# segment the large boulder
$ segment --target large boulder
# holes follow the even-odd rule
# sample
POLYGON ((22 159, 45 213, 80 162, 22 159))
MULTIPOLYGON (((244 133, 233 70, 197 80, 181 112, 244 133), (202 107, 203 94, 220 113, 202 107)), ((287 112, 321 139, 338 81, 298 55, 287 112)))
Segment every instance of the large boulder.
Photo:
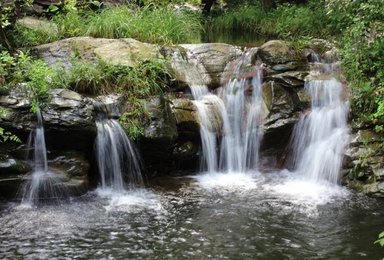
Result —
POLYGON ((215 88, 221 86, 221 78, 225 68, 228 63, 236 59, 241 56, 242 52, 240 48, 230 45, 222 43, 208 43, 204 44, 184 44, 180 46, 191 52, 193 56, 195 56, 199 63, 203 65, 207 72, 207 74, 201 74, 202 78, 209 77, 210 81, 205 84, 211 87, 211 88, 215 88))
POLYGON ((259 48, 258 53, 259 58, 264 62, 270 65, 282 64, 298 60, 299 58, 295 50, 291 49, 286 42, 279 40, 272 40, 265 43, 259 48))
POLYGON ((98 59, 110 64, 116 65, 135 66, 141 61, 150 60, 160 56, 159 48, 155 45, 140 42, 134 39, 127 38, 123 39, 108 39, 88 37, 74 37, 38 46, 34 48, 34 53, 45 60, 48 65, 59 65, 70 66, 70 59, 75 56, 86 61, 93 61, 98 59))

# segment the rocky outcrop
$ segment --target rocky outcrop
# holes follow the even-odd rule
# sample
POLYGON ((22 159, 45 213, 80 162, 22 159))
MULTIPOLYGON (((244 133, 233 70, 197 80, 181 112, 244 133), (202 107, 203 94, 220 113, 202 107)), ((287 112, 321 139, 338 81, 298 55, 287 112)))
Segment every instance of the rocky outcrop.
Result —
POLYGON ((352 137, 349 148, 346 152, 346 160, 345 165, 346 171, 343 181, 349 186, 359 190, 365 194, 375 197, 384 197, 384 156, 382 138, 383 137, 369 129, 356 129, 352 137))
POLYGON ((85 61, 94 61, 98 59, 107 63, 115 65, 134 66, 138 64, 141 61, 149 60, 158 57, 160 57, 159 48, 155 45, 144 43, 131 38, 121 39, 109 39, 86 37, 76 37, 62 40, 55 42, 42 45, 35 47, 33 51, 38 56, 44 59, 46 63, 50 65, 69 66, 71 57, 76 57, 85 61))
MULTIPOLYGON (((76 148, 89 146, 95 136, 96 130, 93 114, 93 103, 92 99, 86 98, 75 92, 63 89, 53 89, 48 94, 48 100, 47 104, 41 111, 45 126, 48 132, 55 132, 55 137, 51 140, 50 144, 55 146, 76 148), (71 131, 71 135, 67 134, 71 131)), ((20 135, 24 140, 31 130, 35 128, 36 120, 35 114, 31 112, 31 102, 29 101, 28 90, 22 85, 12 89, 5 95, 0 96, 0 105, 4 108, 5 112, 1 114, 0 123, 2 127, 10 130, 20 135)), ((48 133, 48 140, 50 135, 48 133)))
POLYGON ((188 85, 195 84, 202 84, 207 85, 213 88, 220 86, 220 79, 226 65, 240 56, 242 52, 239 48, 231 45, 218 43, 206 44, 187 44, 174 47, 169 46, 165 47, 160 47, 156 45, 141 42, 130 38, 122 39, 106 39, 87 37, 75 37, 35 47, 34 53, 45 60, 48 65, 71 66, 70 58, 75 56, 81 60, 90 61, 100 60, 109 64, 128 66, 136 66, 139 62, 159 58, 166 58, 170 60, 170 66, 176 82, 175 86, 179 89, 184 90, 188 85))

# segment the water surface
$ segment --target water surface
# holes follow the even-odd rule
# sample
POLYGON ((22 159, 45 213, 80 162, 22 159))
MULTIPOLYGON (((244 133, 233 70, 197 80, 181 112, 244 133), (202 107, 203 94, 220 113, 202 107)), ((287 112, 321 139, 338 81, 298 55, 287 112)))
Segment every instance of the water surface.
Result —
POLYGON ((120 194, 107 190, 95 191, 83 197, 57 203, 44 204, 37 208, 25 208, 12 204, 2 204, 0 219, 0 258, 51 259, 55 258, 130 259, 323 259, 379 259, 384 256, 384 249, 372 243, 383 228, 384 202, 357 195, 347 189, 326 183, 316 184, 296 178, 287 172, 264 174, 257 173, 235 174, 204 174, 187 178, 172 178, 154 183, 151 189, 142 189, 120 194))

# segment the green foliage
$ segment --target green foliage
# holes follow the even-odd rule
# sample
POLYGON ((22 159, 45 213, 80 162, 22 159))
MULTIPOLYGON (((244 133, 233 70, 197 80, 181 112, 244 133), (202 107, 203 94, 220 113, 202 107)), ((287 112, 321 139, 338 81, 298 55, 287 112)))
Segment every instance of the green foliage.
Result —
MULTIPOLYGON (((21 140, 15 135, 10 132, 5 130, 4 128, 0 127, 0 143, 7 142, 7 141, 16 142, 21 142, 21 140)), ((0 121, 1 119, 1 118, 5 118, 6 116, 7 111, 2 107, 0 107, 0 121)))
POLYGON ((14 21, 16 17, 18 12, 24 7, 26 7, 31 6, 32 2, 32 0, 16 0, 14 1, 1 1, 0 4, 0 26, 1 28, 5 28, 11 25, 14 21))
POLYGON ((32 111, 35 111, 37 107, 43 107, 46 102, 47 94, 48 90, 52 87, 52 83, 54 75, 54 70, 46 65, 44 61, 32 58, 29 54, 20 51, 13 55, 6 51, 0 52, 0 78, 2 82, 2 91, 6 91, 10 87, 12 87, 22 83, 25 84, 26 89, 30 99, 32 107, 32 111))
POLYGON ((105 9, 99 14, 89 16, 89 25, 86 34, 90 36, 110 38, 134 38, 143 41, 155 43, 172 43, 195 42, 199 39, 199 35, 201 28, 199 17, 192 13, 181 11, 176 11, 167 7, 161 8, 153 8, 131 9, 127 7, 119 7, 117 8, 105 9))
POLYGON ((246 6, 240 6, 230 10, 224 14, 220 16, 215 17, 209 24, 209 29, 215 31, 235 31, 239 30, 251 33, 260 33, 262 34, 267 33, 271 33, 274 29, 270 30, 270 26, 264 26, 268 24, 268 15, 263 8, 259 5, 254 5, 250 6, 244 5, 246 6))
POLYGON ((324 21, 324 13, 320 12, 315 8, 311 8, 311 6, 303 6, 297 5, 285 4, 283 5, 279 5, 274 11, 271 16, 271 19, 275 21, 276 28, 275 29, 279 36, 285 39, 294 39, 305 36, 310 36, 323 37, 327 35, 326 30, 323 25, 324 21))
POLYGON ((213 18, 209 25, 210 30, 217 31, 242 31, 245 33, 257 33, 268 38, 273 37, 277 37, 290 40, 302 37, 314 36, 319 37, 327 35, 327 29, 323 26, 325 14, 317 10, 313 4, 305 6, 288 4, 278 5, 274 10, 266 10, 257 0, 256 3, 249 5, 238 5, 232 9, 228 9, 228 11, 222 15, 213 18))
POLYGON ((0 127, 0 143, 6 142, 8 141, 20 143, 21 141, 18 137, 10 132, 5 130, 4 128, 0 127))
POLYGON ((384 61, 382 58, 384 54, 384 2, 379 0, 369 0, 367 1, 353 1, 351 2, 341 1, 336 5, 329 4, 328 11, 331 14, 335 14, 338 10, 342 10, 346 13, 340 15, 333 23, 341 23, 346 29, 342 36, 342 59, 345 69, 347 77, 353 87, 354 95, 353 94, 352 110, 354 111, 359 123, 374 127, 377 132, 383 132, 384 126, 384 61))
POLYGON ((33 46, 65 38, 79 36, 90 36, 102 38, 134 38, 145 42, 166 44, 195 42, 199 41, 202 28, 200 16, 197 14, 183 10, 177 10, 166 7, 155 7, 151 6, 142 8, 123 6, 106 8, 96 12, 92 11, 76 10, 60 13, 53 17, 52 22, 57 25, 58 30, 57 34, 41 30, 34 30, 18 25, 13 33, 15 45, 21 47, 33 46))
POLYGON ((384 247, 384 232, 381 232, 378 237, 379 239, 374 242, 377 243, 381 246, 384 247))
POLYGON ((41 60, 32 60, 29 65, 26 71, 26 77, 25 81, 27 82, 27 87, 29 91, 30 99, 32 103, 32 111, 36 112, 37 108, 42 108, 45 104, 48 96, 47 94, 51 87, 53 73, 53 69, 47 66, 45 62, 41 60))
POLYGON ((16 53, 12 55, 7 51, 2 51, 0 54, 0 80, 2 91, 7 90, 9 86, 13 86, 23 81, 28 64, 30 62, 30 58, 28 54, 21 51, 16 53))

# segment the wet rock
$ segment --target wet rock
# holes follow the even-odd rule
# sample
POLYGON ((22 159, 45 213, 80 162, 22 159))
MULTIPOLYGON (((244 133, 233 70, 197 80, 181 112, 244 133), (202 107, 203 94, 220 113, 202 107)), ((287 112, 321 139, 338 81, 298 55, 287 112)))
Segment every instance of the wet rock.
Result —
POLYGON ((364 193, 369 196, 375 197, 379 197, 384 198, 384 182, 379 182, 381 183, 376 183, 368 184, 363 186, 363 193, 364 193))
POLYGON ((124 104, 124 99, 122 95, 118 94, 111 94, 109 95, 105 95, 99 96, 95 98, 94 107, 96 115, 97 114, 101 114, 102 116, 106 116, 110 118, 117 118, 121 116, 121 109, 123 102, 124 104))
POLYGON ((271 69, 277 73, 281 73, 289 71, 309 71, 309 66, 307 63, 292 61, 282 64, 277 64, 272 66, 271 69))
POLYGON ((220 43, 207 43, 205 44, 186 44, 180 45, 184 48, 192 53, 197 59, 205 68, 208 74, 207 76, 203 74, 203 78, 209 76, 210 80, 207 85, 209 85, 212 89, 220 86, 222 74, 227 64, 228 63, 238 58, 241 54, 241 50, 237 47, 231 45, 220 43))
POLYGON ((251 78, 256 75, 255 70, 255 65, 262 68, 261 63, 258 59, 257 61, 257 56, 258 48, 254 48, 246 49, 235 59, 227 63, 223 72, 221 75, 221 85, 223 86, 235 78, 251 78))
POLYGON ((180 171, 196 171, 199 167, 199 151, 200 145, 198 139, 196 138, 195 140, 191 139, 194 141, 189 140, 177 142, 176 143, 172 152, 172 158, 174 162, 174 167, 177 172, 179 172, 179 176, 180 175, 180 171))
POLYGON ((176 122, 178 128, 178 132, 182 131, 182 129, 185 129, 189 131, 194 131, 198 132, 199 130, 199 124, 196 109, 193 103, 190 99, 182 98, 172 98, 174 99, 170 99, 172 112, 175 116, 176 122))
MULTIPOLYGON (((47 143, 54 146, 67 147, 71 146, 84 147, 91 145, 96 132, 96 128, 94 120, 93 100, 84 97, 75 92, 64 89, 54 89, 48 92, 48 103, 42 111, 42 115, 46 132, 47 143)), ((31 105, 28 98, 28 91, 22 86, 11 89, 12 90, 5 95, 0 96, 0 105, 4 107, 4 112, 0 118, 0 126, 18 135, 24 141, 31 130, 35 128, 37 119, 35 114, 31 112, 31 105)))
POLYGON ((308 71, 289 71, 282 73, 278 74, 267 77, 267 79, 272 80, 279 83, 289 87, 298 88, 302 88, 304 87, 305 79, 308 75, 308 71))
POLYGON ((31 167, 26 163, 20 160, 15 158, 8 154, 0 153, 0 178, 3 178, 13 176, 18 176, 23 175, 30 171, 31 167))
POLYGON ((65 181, 62 182, 61 185, 65 192, 67 196, 79 196, 84 194, 87 192, 89 185, 90 165, 89 161, 87 157, 84 153, 77 151, 59 151, 58 150, 51 152, 50 157, 53 159, 48 160, 48 164, 51 171, 65 175, 65 181))
POLYGON ((151 116, 149 124, 145 127, 144 136, 140 141, 140 150, 144 159, 147 171, 152 172, 156 171, 159 172, 163 171, 166 172, 172 165, 171 156, 174 143, 178 135, 177 130, 175 117, 172 113, 169 101, 163 97, 157 97, 148 101, 147 108, 151 116))
POLYGON ((299 117, 299 113, 296 112, 297 108, 293 96, 297 93, 291 93, 278 83, 270 82, 264 83, 264 87, 272 90, 272 98, 271 103, 270 112, 268 116, 265 120, 264 127, 264 135, 262 145, 262 150, 268 149, 283 150, 288 145, 293 127, 297 121, 299 117))
POLYGON ((183 46, 178 46, 174 47, 163 47, 161 51, 164 56, 169 58, 173 76, 176 82, 175 86, 177 91, 181 91, 186 90, 188 86, 195 85, 209 85, 212 80, 210 75, 204 65, 200 61, 199 59, 192 51, 182 47, 183 46))

